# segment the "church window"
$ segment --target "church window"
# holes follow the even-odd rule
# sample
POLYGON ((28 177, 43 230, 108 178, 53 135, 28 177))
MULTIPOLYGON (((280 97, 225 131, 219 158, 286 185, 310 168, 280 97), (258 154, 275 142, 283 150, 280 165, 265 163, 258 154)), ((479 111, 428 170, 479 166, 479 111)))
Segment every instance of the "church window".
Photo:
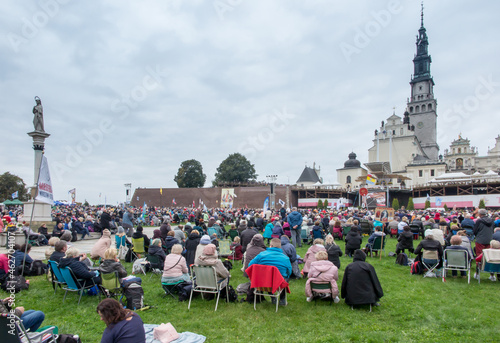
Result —
POLYGON ((461 148, 458 148, 458 152, 460 155, 461 151, 461 148))
POLYGON ((419 112, 420 111, 420 107, 418 106, 415 107, 415 112, 419 112))
POLYGON ((347 176, 346 181, 346 183, 350 184, 351 182, 351 176, 349 176, 351 175, 347 176))
POLYGON ((396 134, 396 130, 392 130, 392 135, 395 136, 396 134))
POLYGON ((435 176, 435 171, 436 170, 432 169, 430 171, 430 176, 433 176, 431 177, 435 176))
POLYGON ((425 103, 423 106, 422 104, 422 111, 425 111, 426 107, 425 103))
POLYGON ((413 113, 413 106, 411 106, 410 109, 410 113, 413 113))
POLYGON ((403 135, 404 133, 403 128, 401 128, 400 131, 400 135, 403 135))
POLYGON ((464 153, 468 152, 467 151, 467 148, 465 146, 464 148, 464 153))
POLYGON ((456 158, 456 169, 463 169, 463 160, 462 158, 458 158, 457 160, 456 158))
POLYGON ((428 104, 428 110, 431 110, 432 108, 432 104, 428 104))
POLYGON ((419 177, 423 177, 423 170, 419 170, 419 177))

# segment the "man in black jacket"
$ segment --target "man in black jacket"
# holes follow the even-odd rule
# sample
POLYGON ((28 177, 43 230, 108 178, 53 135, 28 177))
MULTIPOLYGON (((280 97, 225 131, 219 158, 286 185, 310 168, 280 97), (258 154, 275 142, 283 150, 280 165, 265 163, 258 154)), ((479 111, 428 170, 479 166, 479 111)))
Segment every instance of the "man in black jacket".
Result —
POLYGON ((376 306, 380 305, 378 302, 383 295, 383 291, 375 270, 373 266, 366 262, 365 263, 366 254, 359 249, 354 252, 354 257, 353 262, 348 265, 345 270, 342 282, 341 295, 347 305, 365 305, 370 304, 376 306))
POLYGON ((67 242, 63 240, 61 240, 57 242, 54 247, 55 250, 50 257, 49 260, 59 263, 62 258, 65 258, 67 249, 67 242))
POLYGON ((77 279, 83 279, 86 287, 93 280, 96 285, 101 284, 101 279, 97 271, 90 271, 86 265, 82 261, 87 258, 85 254, 80 254, 77 248, 72 247, 66 251, 66 258, 62 258, 59 264, 59 268, 70 267, 74 274, 77 279))

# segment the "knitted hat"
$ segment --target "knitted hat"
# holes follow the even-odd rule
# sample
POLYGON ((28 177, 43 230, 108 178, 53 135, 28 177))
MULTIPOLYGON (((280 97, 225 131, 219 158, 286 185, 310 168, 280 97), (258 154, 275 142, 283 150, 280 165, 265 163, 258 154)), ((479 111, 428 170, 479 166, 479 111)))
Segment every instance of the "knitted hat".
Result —
POLYGON ((209 236, 207 235, 203 235, 200 241, 200 244, 210 244, 211 242, 211 240, 209 236))
POLYGON ((118 229, 118 233, 121 234, 125 232, 123 227, 121 226, 119 226, 118 229))

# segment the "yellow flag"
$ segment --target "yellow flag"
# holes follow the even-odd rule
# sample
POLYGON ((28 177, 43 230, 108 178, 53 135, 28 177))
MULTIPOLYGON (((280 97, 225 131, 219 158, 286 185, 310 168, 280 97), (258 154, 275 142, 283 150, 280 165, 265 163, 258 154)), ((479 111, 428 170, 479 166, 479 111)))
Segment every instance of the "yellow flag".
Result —
POLYGON ((162 188, 160 188, 160 193, 162 196, 162 188))

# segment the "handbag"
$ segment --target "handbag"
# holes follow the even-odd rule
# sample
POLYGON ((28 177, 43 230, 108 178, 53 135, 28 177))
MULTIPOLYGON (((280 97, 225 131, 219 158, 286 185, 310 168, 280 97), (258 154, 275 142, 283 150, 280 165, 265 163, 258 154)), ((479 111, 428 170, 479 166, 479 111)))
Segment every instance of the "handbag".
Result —
POLYGON ((162 343, 168 343, 179 338, 180 337, 179 335, 171 323, 167 323, 167 324, 162 323, 162 324, 155 328, 154 328, 153 332, 153 336, 154 338, 162 343))
POLYGON ((121 260, 125 260, 125 258, 129 250, 129 248, 125 245, 121 245, 119 249, 117 257, 121 260))

